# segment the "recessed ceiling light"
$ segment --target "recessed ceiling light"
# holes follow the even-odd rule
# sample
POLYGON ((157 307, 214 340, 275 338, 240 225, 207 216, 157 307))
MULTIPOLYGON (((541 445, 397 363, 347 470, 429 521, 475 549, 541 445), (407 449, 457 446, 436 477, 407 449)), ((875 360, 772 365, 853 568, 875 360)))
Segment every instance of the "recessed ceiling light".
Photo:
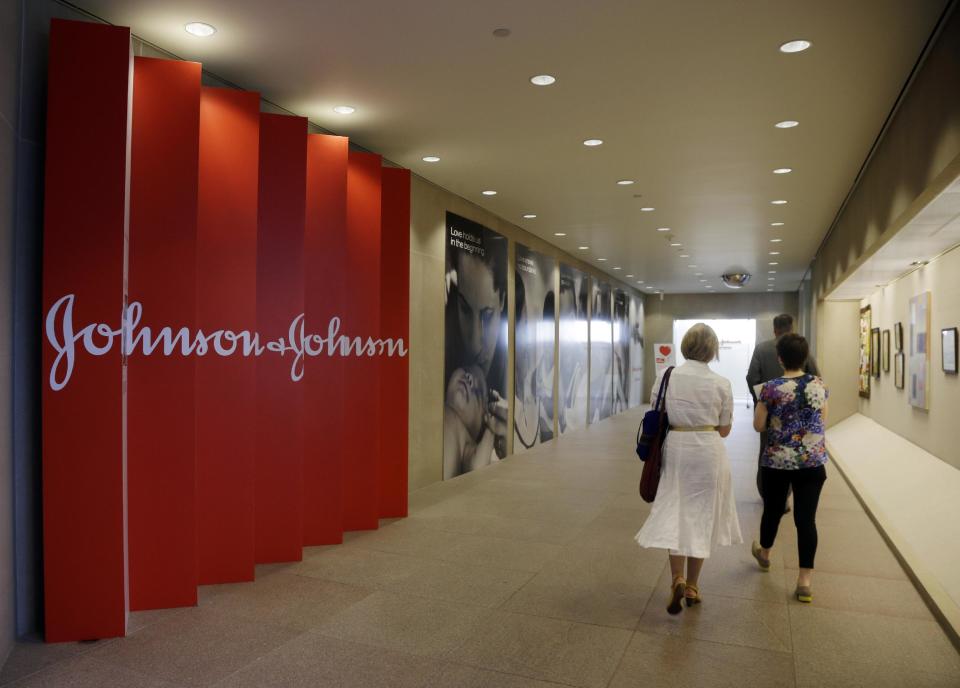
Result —
POLYGON ((553 236, 562 237, 566 236, 566 233, 562 232, 555 232, 553 236))
POLYGON ((773 173, 779 175, 791 173, 793 171, 792 168, 789 168, 785 167, 783 168, 778 168, 773 170, 773 173))
POLYGON ((678 257, 684 258, 688 258, 690 257, 689 254, 682 254, 678 257))
POLYGON ((346 105, 342 105, 333 107, 333 111, 338 114, 346 115, 353 114, 356 110, 354 107, 346 105))
POLYGON ((769 254, 769 255, 774 256, 780 255, 780 252, 776 251, 771 251, 769 254))
POLYGON ((809 41, 801 39, 795 39, 797 40, 792 40, 785 43, 780 46, 779 50, 784 53, 798 53, 806 50, 811 47, 812 43, 809 41))
POLYGON ((782 222, 773 222, 769 224, 772 226, 784 226, 784 223, 782 222))
POLYGON ((681 247, 683 244, 679 242, 671 242, 670 245, 672 247, 681 247))
POLYGON ((618 180, 616 183, 623 186, 632 185, 635 183, 635 180, 625 179, 621 179, 623 180, 618 180))
POLYGON ((524 214, 523 217, 525 219, 533 219, 537 218, 537 214, 527 213, 529 214, 524 214))
POLYGON ((213 26, 209 24, 201 22, 192 22, 185 25, 184 28, 186 32, 196 37, 209 37, 216 33, 217 29, 213 26))
POLYGON ((655 208, 653 207, 644 207, 640 208, 641 213, 642 212, 651 212, 655 210, 655 208))
POLYGON ((912 262, 909 264, 916 267, 928 265, 928 262, 923 260, 916 260, 912 262))
POLYGON ((431 163, 435 163, 440 161, 440 157, 431 155, 432 156, 425 156, 421 159, 425 162, 431 163))
POLYGON ((781 238, 773 238, 769 240, 772 243, 779 243, 783 241, 781 238))
POLYGON ((695 273, 695 276, 700 277, 704 274, 702 273, 695 273))
POLYGON ((594 147, 599 146, 603 144, 603 140, 599 139, 587 139, 583 141, 583 146, 594 147))
POLYGON ((775 270, 770 270, 769 269, 768 274, 777 274, 777 271, 775 270))
POLYGON ((581 250, 588 250, 589 248, 589 246, 579 246, 578 249, 581 250))
POLYGON ((600 262, 604 262, 608 259, 602 257, 597 259, 600 262))
POLYGON ((785 120, 775 124, 775 127, 783 129, 793 128, 797 126, 800 122, 792 120, 785 120))
POLYGON ((624 276, 627 278, 632 278, 635 276, 632 274, 628 274, 624 276))
POLYGON ((622 269, 621 267, 613 267, 612 269, 616 271, 618 271, 622 269))
POLYGON ((536 75, 530 78, 531 83, 538 86, 548 86, 553 84, 556 82, 556 78, 554 76, 546 74, 542 74, 540 75, 536 75))
POLYGON ((697 265, 688 265, 688 268, 694 269, 697 268, 697 265))
POLYGON ((772 281, 776 279, 775 277, 767 277, 768 281, 772 281))
POLYGON ((498 28, 494 29, 492 33, 495 37, 502 38, 509 37, 511 34, 511 30, 508 28, 502 27, 504 28, 498 28))
POLYGON ((788 203, 788 201, 781 199, 777 199, 779 200, 774 200, 770 202, 771 204, 776 205, 783 205, 788 203))
POLYGON ((769 262, 768 265, 772 266, 776 266, 780 264, 779 263, 775 261, 771 261, 773 262, 769 262))
POLYGON ((646 282, 643 280, 637 280, 636 283, 639 284, 643 284, 646 282))
POLYGON ((497 195, 497 191, 493 190, 484 190, 483 192, 482 190, 482 195, 488 196, 492 196, 497 195))
POLYGON ((709 280, 703 279, 698 280, 702 283, 704 283, 708 281, 709 280))
POLYGON ((666 232, 670 231, 670 228, 666 227, 661 227, 656 229, 659 232, 666 232))

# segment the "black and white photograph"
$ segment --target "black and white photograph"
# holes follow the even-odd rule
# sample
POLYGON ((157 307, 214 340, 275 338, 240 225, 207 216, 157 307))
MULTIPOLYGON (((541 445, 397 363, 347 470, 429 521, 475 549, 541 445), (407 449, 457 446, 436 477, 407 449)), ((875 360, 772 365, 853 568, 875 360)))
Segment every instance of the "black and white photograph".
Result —
POLYGON ((589 393, 589 277, 583 272, 565 264, 560 264, 559 315, 559 378, 558 383, 559 397, 557 406, 558 430, 561 435, 571 430, 586 428, 589 393))
POLYGON ((591 424, 607 418, 611 415, 613 396, 613 345, 611 299, 611 287, 609 283, 592 280, 591 285, 590 340, 590 403, 588 417, 591 424))
POLYGON ((446 218, 445 286, 446 290, 443 433, 443 475, 448 479, 487 465, 506 457, 509 413, 507 385, 508 337, 507 288, 507 241, 505 237, 477 223, 448 212, 446 218))
POLYGON ((612 308, 613 306, 612 319, 613 356, 612 367, 613 381, 612 414, 617 414, 629 409, 630 375, 630 355, 629 296, 623 289, 614 289, 613 294, 612 308))
POLYGON ((633 408, 640 405, 643 400, 644 346, 644 338, 643 327, 644 313, 643 298, 635 295, 630 295, 629 325, 630 329, 630 347, 629 360, 630 364, 629 407, 633 408))
POLYGON ((516 244, 514 364, 514 438, 513 453, 519 453, 554 438, 554 386, 555 372, 554 359, 556 335, 556 296, 555 292, 556 260, 522 245, 516 244))

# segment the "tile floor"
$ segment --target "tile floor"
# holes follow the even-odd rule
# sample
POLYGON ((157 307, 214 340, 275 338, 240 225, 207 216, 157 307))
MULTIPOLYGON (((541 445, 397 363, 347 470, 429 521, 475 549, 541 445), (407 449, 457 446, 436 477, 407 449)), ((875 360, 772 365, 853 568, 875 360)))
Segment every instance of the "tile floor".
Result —
MULTIPOLYGON (((960 686, 960 658, 839 474, 831 471, 818 517, 821 541, 812 607, 791 600, 797 562, 792 521, 786 519, 770 573, 757 572, 746 545, 718 551, 706 564, 702 580, 704 604, 673 618, 663 611, 670 576, 664 552, 639 550, 632 539, 650 508, 635 493, 641 466, 631 449, 639 414, 636 410, 490 468, 412 494, 410 518, 382 524, 380 531, 350 534, 344 546, 306 549, 302 563, 259 567, 256 583, 205 587, 197 608, 133 614, 128 638, 86 644, 19 643, 0 674, 0 684, 22 687, 355 686, 505 687, 766 686, 960 686)), ((755 537, 761 512, 754 485, 757 445, 748 410, 740 407, 728 445, 745 538, 755 537)))

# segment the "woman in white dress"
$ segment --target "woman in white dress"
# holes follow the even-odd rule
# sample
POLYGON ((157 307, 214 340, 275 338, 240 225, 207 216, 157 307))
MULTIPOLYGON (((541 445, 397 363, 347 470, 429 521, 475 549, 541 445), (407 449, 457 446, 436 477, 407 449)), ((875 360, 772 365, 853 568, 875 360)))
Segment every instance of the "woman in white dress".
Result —
MULTIPOLYGON (((704 560, 716 546, 742 543, 729 463, 722 438, 729 436, 732 424, 733 400, 730 381, 711 371, 707 364, 718 356, 719 342, 713 329, 699 322, 686 333, 681 344, 681 350, 686 362, 672 371, 666 394, 666 409, 671 427, 664 444, 662 473, 652 511, 635 539, 642 547, 668 549, 672 575, 671 591, 667 610, 671 615, 681 612, 683 599, 689 607, 701 602, 698 583, 704 560)), ((660 384, 659 375, 652 392, 651 403, 655 402, 660 384)))

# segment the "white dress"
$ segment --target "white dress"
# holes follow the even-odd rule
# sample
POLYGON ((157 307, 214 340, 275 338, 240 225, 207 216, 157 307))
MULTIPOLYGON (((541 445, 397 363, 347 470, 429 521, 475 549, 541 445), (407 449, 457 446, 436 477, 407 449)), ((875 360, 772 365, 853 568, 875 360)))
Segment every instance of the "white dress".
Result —
MULTIPOLYGON (((662 473, 652 511, 635 538, 642 547, 667 549, 673 554, 702 558, 708 557, 714 547, 742 543, 731 479, 730 466, 723 441, 716 431, 687 432, 677 431, 668 433, 664 448, 662 473)), ((688 361, 674 369, 668 384, 666 408, 671 426, 684 427, 731 425, 733 407, 732 389, 729 380, 711 371, 707 364, 695 361, 688 361)), ((659 375, 651 396, 651 405, 655 402, 660 383, 659 375)))

